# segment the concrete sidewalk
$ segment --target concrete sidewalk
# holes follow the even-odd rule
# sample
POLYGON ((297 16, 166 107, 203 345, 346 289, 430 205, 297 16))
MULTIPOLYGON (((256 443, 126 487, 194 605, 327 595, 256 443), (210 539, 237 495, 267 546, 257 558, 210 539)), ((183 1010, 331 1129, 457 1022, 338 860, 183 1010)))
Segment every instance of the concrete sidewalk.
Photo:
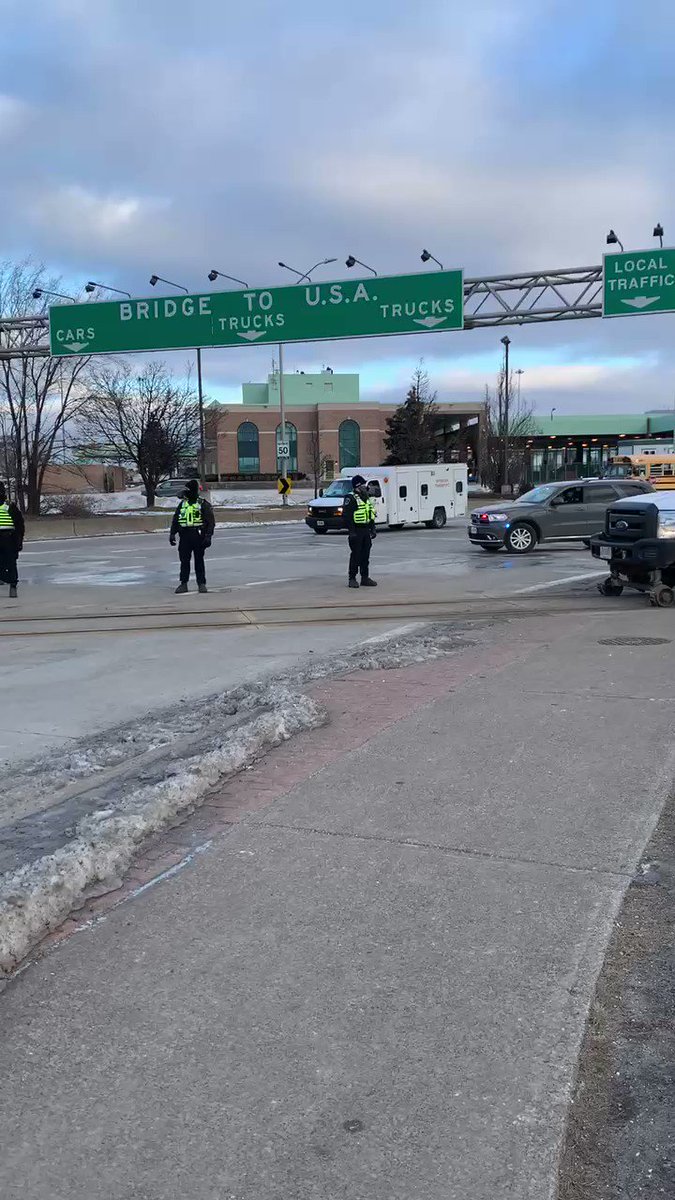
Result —
POLYGON ((669 613, 608 608, 607 615, 545 618, 496 626, 451 660, 315 685, 332 724, 290 743, 225 788, 223 830, 182 870, 91 925, 17 979, 3 995, 3 1193, 8 1199, 143 1200, 381 1200, 543 1200, 554 1194, 557 1156, 585 1012, 614 916, 672 778, 672 645, 604 645, 606 637, 671 637, 669 613))

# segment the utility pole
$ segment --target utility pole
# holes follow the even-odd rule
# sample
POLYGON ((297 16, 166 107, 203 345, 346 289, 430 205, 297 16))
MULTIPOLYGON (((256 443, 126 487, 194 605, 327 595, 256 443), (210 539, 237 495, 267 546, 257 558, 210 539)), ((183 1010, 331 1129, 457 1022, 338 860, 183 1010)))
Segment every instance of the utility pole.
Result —
MULTIPOLYGON (((283 344, 279 343, 279 388, 280 410, 281 442, 285 447, 286 441, 286 424, 283 373, 284 369, 283 364, 283 344)), ((280 460, 281 470, 281 477, 287 478, 288 460, 285 456, 280 460)), ((285 492, 282 496, 282 503, 283 507, 287 507, 288 503, 288 498, 285 492)))
POLYGON ((500 340, 504 346, 504 383, 503 422, 502 436, 503 440, 502 450, 503 458, 502 481, 503 486, 508 485, 508 452, 509 430, 509 353, 510 340, 507 335, 500 340))

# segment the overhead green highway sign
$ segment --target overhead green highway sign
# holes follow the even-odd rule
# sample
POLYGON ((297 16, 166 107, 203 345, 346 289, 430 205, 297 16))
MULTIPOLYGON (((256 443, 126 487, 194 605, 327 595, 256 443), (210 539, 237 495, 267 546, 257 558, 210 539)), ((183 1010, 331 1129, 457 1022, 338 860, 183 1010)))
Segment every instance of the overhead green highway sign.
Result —
POLYGON ((56 356, 235 346, 250 343, 304 342, 453 330, 463 328, 463 271, 455 270, 269 288, 105 302, 51 306, 49 312, 51 353, 56 356))
POLYGON ((637 313, 662 313, 675 311, 675 249, 635 251, 604 255, 603 263, 603 317, 631 315, 637 313))

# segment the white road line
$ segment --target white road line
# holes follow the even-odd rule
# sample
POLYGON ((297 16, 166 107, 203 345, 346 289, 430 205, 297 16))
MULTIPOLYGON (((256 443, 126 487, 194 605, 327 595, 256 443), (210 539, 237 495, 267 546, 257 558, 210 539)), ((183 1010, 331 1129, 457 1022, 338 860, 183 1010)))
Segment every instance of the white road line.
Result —
POLYGON ((508 594, 503 598, 508 598, 508 595, 519 595, 542 590, 575 582, 583 581, 595 578, 600 575, 604 575, 608 572, 606 570, 596 571, 570 576, 560 579, 529 586, 508 594))
POLYGON ((233 584, 231 589, 258 586, 270 585, 285 582, 303 582, 305 577, 286 577, 279 579, 267 579, 260 581, 256 581, 239 584, 233 584))

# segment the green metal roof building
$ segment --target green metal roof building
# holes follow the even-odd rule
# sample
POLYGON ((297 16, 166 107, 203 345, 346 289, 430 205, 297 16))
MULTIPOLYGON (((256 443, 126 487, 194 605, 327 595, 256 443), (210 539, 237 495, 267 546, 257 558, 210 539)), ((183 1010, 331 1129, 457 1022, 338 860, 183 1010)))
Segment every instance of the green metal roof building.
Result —
POLYGON ((649 412, 642 414, 615 414, 554 416, 550 419, 540 415, 534 417, 534 437, 541 438, 562 437, 575 439, 582 439, 595 436, 614 439, 626 437, 652 438, 666 435, 672 439, 675 411, 669 412, 649 412))
POLYGON ((650 411, 642 414, 598 414, 545 417, 541 415, 534 416, 532 432, 526 437, 526 476, 529 483, 579 478, 601 474, 613 456, 646 453, 673 453, 675 449, 675 411, 650 411))

